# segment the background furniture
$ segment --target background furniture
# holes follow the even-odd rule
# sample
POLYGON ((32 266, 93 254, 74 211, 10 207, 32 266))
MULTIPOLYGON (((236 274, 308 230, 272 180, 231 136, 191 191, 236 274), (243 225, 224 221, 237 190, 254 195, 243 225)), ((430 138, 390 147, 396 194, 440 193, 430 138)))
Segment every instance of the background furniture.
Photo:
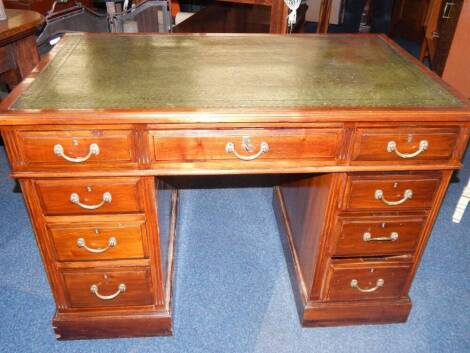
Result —
POLYGON ((430 0, 395 0, 390 29, 390 35, 400 37, 408 40, 421 42, 424 34, 424 26, 429 6, 430 0))
MULTIPOLYGON (((265 31, 266 24, 270 25, 267 32, 272 33, 288 33, 287 21, 288 9, 283 0, 220 0, 213 3, 209 3, 205 8, 201 9, 202 13, 194 18, 194 15, 184 21, 175 30, 181 33, 206 32, 254 32, 265 31)), ((175 9, 172 9, 172 13, 180 6, 177 2, 175 9)), ((304 6, 303 11, 305 15, 306 7, 304 6)), ((302 21, 302 16, 298 16, 302 21)))
MULTIPOLYGON (((12 9, 31 10, 39 13, 45 16, 51 8, 55 0, 3 0, 6 7, 12 9)), ((63 10, 74 5, 74 1, 69 1, 57 4, 57 10, 63 10)), ((93 8, 93 0, 81 0, 80 3, 84 6, 89 8, 93 8)))
POLYGON ((18 10, 6 9, 8 19, 5 21, 0 21, 0 81, 2 81, 12 88, 31 72, 39 61, 39 56, 36 45, 34 33, 43 22, 43 16, 36 12, 27 10, 18 10))
POLYGON ((201 35, 185 36, 113 35, 112 40, 101 35, 67 35, 30 81, 24 83, 1 105, 0 123, 14 178, 19 178, 57 305, 53 326, 59 339, 171 334, 175 226, 178 195, 165 175, 282 174, 281 182, 274 189, 274 201, 302 324, 312 326, 398 322, 406 321, 412 305, 408 293, 453 170, 458 169, 470 135, 469 105, 438 78, 408 56, 384 36, 283 36, 201 35), (130 52, 127 61, 117 60, 130 52), (134 69, 138 62, 141 68, 137 75, 134 69), (135 89, 123 93, 128 84, 135 89))
POLYGON ((443 79, 461 92, 468 98, 470 98, 470 72, 467 68, 467 62, 470 55, 468 44, 470 40, 470 3, 459 0, 450 2, 451 1, 432 0, 428 10, 425 25, 425 34, 422 43, 419 58, 422 61, 428 58, 431 69, 443 77, 443 79))
MULTIPOLYGON (((179 24, 173 27, 172 31, 176 33, 269 33, 271 26, 270 20, 272 11, 269 6, 238 3, 215 1, 200 10, 190 17, 179 24)), ((292 30, 293 33, 303 32, 303 28, 305 21, 305 15, 307 7, 304 3, 298 8, 297 21, 292 30)))
MULTIPOLYGON (((436 71, 440 74, 442 71, 442 78, 448 83, 461 92, 468 99, 470 99, 470 72, 468 64, 470 56, 470 2, 466 1, 464 2, 460 1, 461 7, 459 12, 459 1, 455 1, 454 6, 445 16, 450 17, 447 19, 443 19, 453 23, 453 30, 449 36, 451 36, 451 43, 448 51, 448 55, 436 55, 439 57, 435 57, 436 71)), ((444 53, 444 49, 441 50, 441 39, 439 39, 436 51, 444 53)), ((440 27, 439 33, 443 33, 443 29, 440 27)), ((439 26, 445 26, 441 21, 439 26)))

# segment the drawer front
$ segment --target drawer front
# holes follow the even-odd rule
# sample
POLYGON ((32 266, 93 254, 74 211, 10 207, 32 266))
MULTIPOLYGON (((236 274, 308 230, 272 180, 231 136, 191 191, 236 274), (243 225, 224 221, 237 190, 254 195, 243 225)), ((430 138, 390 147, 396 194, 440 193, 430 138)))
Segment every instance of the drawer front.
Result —
POLYGON ((74 308, 95 307, 103 307, 149 305, 153 304, 152 286, 150 272, 149 268, 131 269, 94 269, 64 270, 62 273, 66 293, 70 307, 74 308))
POLYGON ((112 259, 134 259, 146 257, 146 233, 144 221, 87 222, 79 223, 74 223, 72 219, 70 223, 51 223, 47 226, 54 245, 57 261, 64 261, 107 260, 112 259))
POLYGON ((149 132, 150 141, 149 145, 153 162, 178 161, 182 162, 201 161, 229 161, 236 162, 288 160, 335 160, 338 154, 342 135, 341 129, 249 129, 227 130, 185 130, 171 131, 155 130, 149 132))
POLYGON ((377 262, 357 261, 334 261, 329 265, 328 280, 328 285, 326 293, 326 300, 331 301, 371 300, 378 299, 399 298, 405 295, 404 290, 411 267, 410 263, 377 262))
POLYGON ((420 238, 426 220, 426 216, 405 216, 407 217, 378 215, 373 217, 340 217, 337 222, 334 232, 335 241, 331 251, 332 256, 371 256, 397 254, 414 252, 420 238))
POLYGON ((131 130, 82 130, 60 131, 30 131, 20 130, 16 132, 18 150, 25 167, 55 167, 94 168, 98 167, 103 168, 122 167, 122 164, 136 163, 133 133, 131 130))
POLYGON ((459 128, 359 128, 357 129, 352 161, 399 161, 403 163, 429 162, 438 161, 446 161, 451 159, 458 139, 459 132, 459 128))
POLYGON ((441 176, 439 173, 402 174, 354 174, 348 175, 347 186, 345 198, 345 209, 373 209, 394 210, 420 208, 429 208, 432 206, 435 194, 440 184, 441 176))
POLYGON ((42 205, 43 211, 46 215, 73 214, 122 213, 142 212, 142 207, 140 197, 140 178, 108 178, 104 179, 96 178, 90 178, 88 179, 46 179, 34 181, 42 205))

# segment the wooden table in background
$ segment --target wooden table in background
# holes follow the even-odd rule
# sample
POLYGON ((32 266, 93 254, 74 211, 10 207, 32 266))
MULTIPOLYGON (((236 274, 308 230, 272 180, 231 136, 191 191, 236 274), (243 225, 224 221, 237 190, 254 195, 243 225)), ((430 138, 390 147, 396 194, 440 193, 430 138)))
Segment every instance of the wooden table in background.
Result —
POLYGON ((44 21, 44 17, 37 12, 26 10, 6 9, 8 19, 4 21, 0 21, 0 81, 5 82, 8 86, 13 87, 29 74, 39 61, 39 55, 36 44, 34 34, 37 29, 44 21))

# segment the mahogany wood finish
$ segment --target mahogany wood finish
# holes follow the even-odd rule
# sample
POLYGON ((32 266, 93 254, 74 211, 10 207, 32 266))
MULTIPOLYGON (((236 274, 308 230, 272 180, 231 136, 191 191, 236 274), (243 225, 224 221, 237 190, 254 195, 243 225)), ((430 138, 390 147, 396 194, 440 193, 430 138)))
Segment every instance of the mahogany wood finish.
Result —
POLYGON ((19 158, 16 162, 19 168, 23 168, 28 170, 35 169, 41 170, 46 169, 56 169, 62 167, 82 169, 94 169, 98 165, 102 168, 108 166, 112 168, 136 166, 137 162, 136 152, 134 150, 135 131, 129 130, 103 129, 95 128, 94 129, 74 130, 51 130, 41 131, 37 129, 33 131, 29 130, 16 130, 13 138, 18 147, 19 158), (59 155, 52 153, 56 145, 62 145, 64 155, 73 158, 79 158, 88 155, 91 144, 97 144, 99 147, 99 153, 90 157, 86 164, 82 163, 71 163, 59 155))
POLYGON ((325 301, 369 300, 389 298, 398 298, 402 297, 406 281, 411 268, 411 263, 398 263, 383 261, 351 260, 335 260, 330 263, 327 278, 325 301), (357 281, 357 287, 353 287, 351 284, 353 280, 357 281), (383 279, 383 285, 379 287, 378 282, 383 279))
POLYGON ((67 223, 56 223, 50 222, 48 225, 48 230, 53 241, 57 261, 78 261, 112 259, 135 259, 148 257, 146 242, 146 232, 144 216, 142 215, 126 217, 125 215, 119 215, 117 216, 107 216, 107 221, 87 222, 71 217, 67 217, 67 223), (111 239, 115 239, 115 245, 110 245, 111 239), (83 239, 84 244, 80 246, 80 239, 83 239))
POLYGON ((151 160, 156 163, 163 161, 185 162, 194 161, 230 161, 234 163, 238 160, 233 154, 227 153, 226 149, 227 143, 233 143, 236 152, 244 157, 249 157, 254 153, 258 152, 262 143, 268 143, 269 151, 259 157, 256 161, 274 160, 275 162, 297 160, 329 160, 333 161, 338 158, 341 145, 342 129, 324 129, 264 129, 211 130, 183 130, 173 131, 169 130, 149 131, 149 135, 151 140, 149 148, 151 152, 151 160), (248 151, 243 144, 245 136, 249 138, 250 147, 248 151))
POLYGON ((126 306, 139 305, 150 305, 154 302, 151 287, 151 278, 149 268, 135 269, 122 269, 114 270, 94 268, 93 270, 64 270, 62 274, 69 305, 73 308, 88 307, 126 306), (125 291, 120 292, 114 299, 101 299, 96 295, 109 296, 114 295, 123 283, 126 287, 125 291), (96 285, 98 291, 95 295, 90 289, 92 285, 96 285))
POLYGON ((448 160, 452 157, 455 150, 455 145, 458 140, 459 129, 454 127, 448 127, 444 126, 439 128, 402 128, 398 129, 394 128, 357 128, 355 144, 352 159, 354 161, 369 161, 389 163, 391 161, 400 161, 400 163, 408 163, 412 164, 421 163, 433 163, 440 160, 444 161, 448 160), (426 153, 422 153, 411 159, 404 159, 392 151, 388 151, 384 147, 391 141, 395 141, 398 150, 402 153, 411 153, 418 150, 420 142, 424 140, 428 142, 429 146, 426 150, 426 153))
POLYGON ((34 182, 40 199, 44 214, 48 215, 79 214, 126 213, 139 212, 143 210, 140 193, 143 193, 142 186, 142 180, 138 178, 127 178, 95 179, 58 179, 57 180, 41 179, 34 182), (95 209, 87 209, 71 201, 71 194, 77 194, 82 205, 87 206, 94 206, 102 203, 102 206, 95 209), (104 194, 108 192, 111 196, 111 201, 107 202, 103 202, 104 194))
MULTIPOLYGON (((396 92, 385 89, 372 95, 374 100, 368 105, 353 105, 346 99, 341 107, 328 103, 327 95, 298 106, 298 99, 326 82, 313 82, 300 88, 281 105, 276 97, 271 107, 265 97, 248 97, 232 106, 213 108, 221 101, 187 107, 185 99, 201 97, 216 83, 218 90, 226 89, 228 77, 221 75, 228 56, 208 57, 213 66, 205 66, 205 74, 191 70, 179 96, 165 96, 164 107, 145 99, 141 106, 118 107, 106 96, 107 107, 85 108, 59 108, 14 108, 19 99, 32 98, 31 91, 48 69, 55 66, 60 51, 66 47, 67 36, 2 104, 0 111, 0 125, 13 176, 19 179, 56 305, 53 326, 58 339, 167 335, 172 333, 172 293, 178 193, 160 177, 166 175, 283 174, 273 200, 291 277, 301 323, 306 326, 319 326, 405 322, 411 309, 408 293, 453 170, 458 169, 470 135, 469 105, 461 96, 383 36, 281 36, 267 35, 247 36, 225 35, 218 45, 229 46, 232 41, 244 43, 256 40, 256 48, 234 47, 233 56, 249 52, 252 68, 236 71, 250 85, 259 86, 260 57, 268 43, 279 41, 286 46, 299 41, 282 63, 295 61, 287 78, 277 63, 263 79, 269 82, 263 87, 283 96, 293 92, 282 90, 291 77, 300 83, 308 75, 330 69, 328 60, 312 64, 302 53, 308 40, 322 52, 326 40, 328 48, 354 42, 354 55, 334 56, 334 70, 326 85, 336 85, 335 99, 352 92, 341 90, 349 81, 338 85, 340 66, 346 76, 365 59, 361 50, 374 46, 382 55, 367 56, 368 64, 383 68, 383 55, 400 56, 396 65, 405 65, 404 76, 412 70, 414 79, 399 84, 413 92, 412 105, 383 106, 396 92), (450 103, 437 106, 422 101, 430 86, 450 103), (414 91, 416 80, 426 80, 419 92, 414 91), (99 153, 90 153, 92 144, 99 145, 99 153), (420 148, 422 139, 427 141, 426 148, 420 148), (395 142, 395 150, 388 147, 391 141, 395 142), (259 100, 259 106, 249 106, 259 100)), ((163 40, 183 41, 186 45, 171 45, 175 68, 191 43, 221 37, 217 35, 175 36, 163 40)), ((111 48, 123 35, 96 35, 79 37, 85 41, 105 43, 111 48)), ((84 70, 80 79, 89 84, 89 65, 77 65, 73 70, 84 70)), ((126 43, 154 38, 144 35, 125 35, 126 43)), ((373 89, 387 88, 383 73, 373 89)), ((366 65, 356 78, 366 77, 371 67, 366 65)), ((133 88, 149 82, 135 79, 133 88)), ((94 57, 94 63, 99 66, 104 58, 94 57)), ((51 88, 48 80, 39 94, 51 88)), ((362 90, 355 98, 364 103, 362 90)), ((66 58, 76 58, 71 48, 66 58)), ((368 87, 365 81, 356 87, 368 87)), ((276 55, 286 55, 280 49, 276 55)))
POLYGON ((5 9, 8 19, 4 21, 0 21, 0 58, 0 79, 11 87, 15 86, 30 73, 39 61, 39 54, 36 45, 34 34, 38 27, 43 23, 44 19, 42 15, 36 12, 27 10, 5 9))
POLYGON ((351 210, 373 209, 392 210, 412 209, 421 208, 430 208, 433 204, 434 196, 440 183, 441 178, 439 173, 403 174, 380 174, 348 174, 346 184, 346 191, 344 201, 344 208, 351 210), (407 189, 412 191, 412 197, 400 204, 394 205, 387 204, 386 202, 398 202, 405 199, 407 189), (375 197, 377 190, 383 190, 383 198, 379 199, 375 197))
POLYGON ((378 256, 395 254, 399 255, 405 253, 414 253, 422 232, 426 219, 425 214, 398 216, 383 214, 365 214, 339 216, 333 231, 334 236, 336 237, 334 242, 332 242, 331 255, 336 257, 369 256, 378 256), (396 232, 396 238, 392 235, 396 232))

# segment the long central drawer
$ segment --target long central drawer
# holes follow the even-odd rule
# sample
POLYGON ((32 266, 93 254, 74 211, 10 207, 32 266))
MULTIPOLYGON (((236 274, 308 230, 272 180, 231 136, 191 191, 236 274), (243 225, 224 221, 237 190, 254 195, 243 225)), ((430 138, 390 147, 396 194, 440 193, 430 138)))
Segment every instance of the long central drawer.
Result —
POLYGON ((264 162, 302 160, 310 160, 335 161, 340 151, 342 136, 342 130, 338 128, 295 128, 291 129, 252 129, 198 130, 155 130, 149 131, 149 147, 152 163, 165 162, 203 162, 220 161, 243 162, 248 165, 252 165, 254 161, 264 162))

